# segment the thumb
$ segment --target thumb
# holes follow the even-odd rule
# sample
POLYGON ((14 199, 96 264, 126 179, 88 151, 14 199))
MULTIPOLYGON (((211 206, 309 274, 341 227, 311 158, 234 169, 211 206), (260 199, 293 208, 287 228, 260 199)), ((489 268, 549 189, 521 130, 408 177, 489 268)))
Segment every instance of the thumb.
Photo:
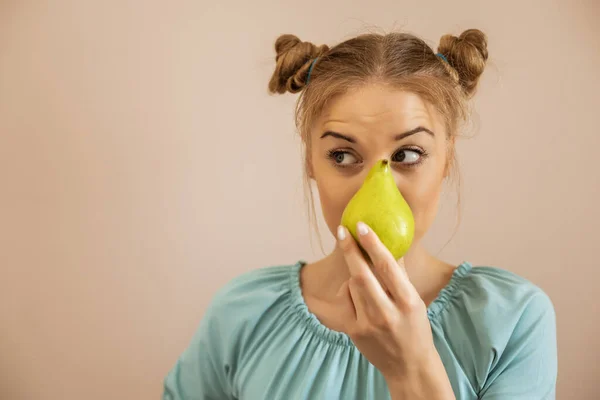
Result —
POLYGON ((349 286, 349 280, 346 280, 342 285, 338 291, 336 295, 336 296, 338 299, 342 299, 345 297, 350 297, 349 286))
POLYGON ((344 310, 348 310, 352 313, 354 318, 356 318, 356 310, 352 298, 349 287, 349 280, 346 280, 341 286, 336 295, 336 298, 339 302, 344 310))

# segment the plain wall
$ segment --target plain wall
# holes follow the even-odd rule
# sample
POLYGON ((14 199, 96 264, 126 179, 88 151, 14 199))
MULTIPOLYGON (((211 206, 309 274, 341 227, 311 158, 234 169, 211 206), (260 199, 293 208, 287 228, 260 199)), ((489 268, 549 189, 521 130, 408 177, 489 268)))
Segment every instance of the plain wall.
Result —
MULTIPOLYGON (((462 217, 458 232, 452 237, 456 215, 454 188, 449 186, 438 220, 427 238, 428 248, 450 262, 468 261, 512 270, 542 287, 553 299, 558 318, 560 399, 598 399, 600 313, 596 310, 599 278, 597 255, 600 215, 599 118, 600 102, 600 3, 596 1, 368 1, 152 1, 0 0, 0 399, 159 399, 163 379, 189 341, 213 293, 233 276, 258 267, 320 258, 317 240, 311 241, 302 185, 300 147, 293 123, 294 95, 268 96, 267 84, 274 67, 274 41, 280 33, 294 33, 304 40, 331 45, 366 30, 403 30, 422 36, 435 48, 441 35, 478 27, 489 35, 490 62, 475 100, 475 135, 458 143, 462 177, 462 217)), ((334 239, 323 229, 325 251, 330 250, 334 239)))

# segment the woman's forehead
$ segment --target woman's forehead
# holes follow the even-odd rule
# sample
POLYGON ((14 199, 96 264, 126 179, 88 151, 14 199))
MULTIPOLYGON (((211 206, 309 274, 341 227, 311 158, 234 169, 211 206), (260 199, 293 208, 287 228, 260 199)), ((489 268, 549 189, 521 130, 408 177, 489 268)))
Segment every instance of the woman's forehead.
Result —
POLYGON ((429 122, 433 123, 432 119, 436 117, 431 106, 416 94, 408 91, 390 89, 380 85, 369 85, 338 96, 330 101, 320 118, 321 125, 333 123, 364 125, 383 124, 396 124, 403 128, 416 122, 423 123, 429 122))
POLYGON ((340 95, 332 100, 324 110, 319 120, 317 132, 330 130, 358 134, 377 131, 395 134, 421 126, 433 131, 442 129, 441 119, 438 113, 418 95, 409 91, 395 90, 384 87, 372 85, 340 95))

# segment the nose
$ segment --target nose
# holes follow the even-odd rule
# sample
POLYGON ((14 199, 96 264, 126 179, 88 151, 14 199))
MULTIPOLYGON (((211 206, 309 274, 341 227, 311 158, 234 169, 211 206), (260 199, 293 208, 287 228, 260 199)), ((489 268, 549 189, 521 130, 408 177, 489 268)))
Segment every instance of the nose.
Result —
POLYGON ((385 164, 389 164, 390 160, 388 155, 386 154, 381 154, 369 160, 367 167, 368 170, 372 169, 375 165, 381 162, 385 162, 385 164))
POLYGON ((366 180, 370 173, 372 173, 379 166, 379 168, 388 168, 389 173, 391 174, 399 190, 403 184, 403 176, 402 172, 398 169, 392 166, 390 157, 386 154, 383 154, 378 157, 372 158, 365 164, 365 168, 361 172, 361 184, 366 180))

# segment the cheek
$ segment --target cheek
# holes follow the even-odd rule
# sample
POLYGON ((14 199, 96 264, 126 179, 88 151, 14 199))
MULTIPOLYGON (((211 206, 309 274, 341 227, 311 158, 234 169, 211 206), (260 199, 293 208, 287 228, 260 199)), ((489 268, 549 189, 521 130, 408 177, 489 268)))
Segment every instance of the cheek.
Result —
POLYGON ((407 201, 413 212, 415 220, 415 240, 420 240, 430 228, 437 214, 440 195, 440 189, 439 188, 432 188, 432 190, 424 191, 417 193, 410 197, 407 196, 407 201))
POLYGON ((437 215, 443 180, 443 172, 432 174, 423 174, 417 179, 403 190, 402 186, 400 189, 409 205, 413 213, 415 221, 415 241, 420 240, 430 228, 437 215))
POLYGON ((316 182, 321 206, 324 219, 331 233, 334 235, 341 220, 342 214, 346 206, 358 188, 351 183, 351 180, 333 176, 324 176, 321 173, 316 182))
MULTIPOLYGON (((313 174, 313 181, 317 189, 323 217, 331 233, 335 236, 344 210, 346 206, 352 197, 360 187, 362 183, 359 177, 350 177, 342 174, 330 165, 330 161, 319 155, 320 153, 313 151, 310 164, 313 174)), ((321 151, 326 152, 323 148, 321 151)))
POLYGON ((400 184, 399 186, 411 208, 415 219, 415 241, 421 240, 433 223, 438 212, 440 198, 450 155, 445 141, 438 141, 429 159, 404 185, 405 192, 400 184))

